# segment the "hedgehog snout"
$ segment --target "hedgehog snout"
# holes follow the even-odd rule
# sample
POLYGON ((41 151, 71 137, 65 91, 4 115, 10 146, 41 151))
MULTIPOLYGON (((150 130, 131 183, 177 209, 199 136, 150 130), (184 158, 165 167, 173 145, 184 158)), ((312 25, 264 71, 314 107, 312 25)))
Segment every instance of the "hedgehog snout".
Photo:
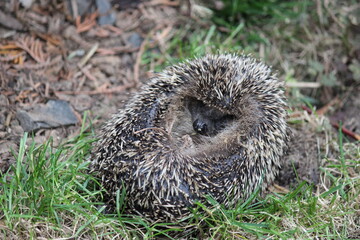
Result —
POLYGON ((214 107, 209 106, 198 100, 192 99, 187 103, 187 107, 191 114, 192 118, 192 125, 195 132, 199 134, 209 136, 213 136, 217 134, 222 130, 228 126, 236 117, 233 115, 225 113, 214 107))
POLYGON ((208 123, 207 123, 202 119, 196 119, 193 123, 193 127, 196 132, 203 135, 208 135, 210 131, 209 127, 210 127, 212 126, 208 123))

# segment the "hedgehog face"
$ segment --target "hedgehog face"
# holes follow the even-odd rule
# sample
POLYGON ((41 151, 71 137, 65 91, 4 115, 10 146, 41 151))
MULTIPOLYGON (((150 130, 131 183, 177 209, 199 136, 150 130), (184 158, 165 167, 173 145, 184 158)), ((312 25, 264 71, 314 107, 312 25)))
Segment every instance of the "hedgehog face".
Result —
POLYGON ((237 124, 236 132, 250 133, 253 127, 262 122, 270 121, 274 112, 278 112, 279 117, 283 114, 283 107, 284 103, 280 96, 279 88, 281 84, 271 73, 271 68, 248 57, 240 59, 235 56, 222 55, 220 56, 211 56, 191 62, 191 64, 184 64, 179 67, 173 67, 171 74, 175 74, 184 81, 183 88, 179 91, 178 95, 187 95, 189 100, 185 104, 191 114, 193 128, 198 134, 213 136, 221 132, 222 130, 237 124))
POLYGON ((211 136, 215 135, 220 131, 224 129, 229 123, 229 122, 235 118, 235 116, 225 113, 221 111, 214 107, 209 106, 202 102, 194 98, 186 98, 186 106, 188 110, 189 110, 191 114, 192 124, 194 131, 202 135, 211 136))

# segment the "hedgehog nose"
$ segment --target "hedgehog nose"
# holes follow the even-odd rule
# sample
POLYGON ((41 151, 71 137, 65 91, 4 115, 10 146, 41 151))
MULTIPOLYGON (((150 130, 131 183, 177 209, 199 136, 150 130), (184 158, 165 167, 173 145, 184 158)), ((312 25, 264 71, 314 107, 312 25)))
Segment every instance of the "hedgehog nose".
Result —
POLYGON ((203 135, 207 134, 208 130, 208 125, 204 122, 198 119, 196 119, 193 123, 193 127, 196 132, 203 135))

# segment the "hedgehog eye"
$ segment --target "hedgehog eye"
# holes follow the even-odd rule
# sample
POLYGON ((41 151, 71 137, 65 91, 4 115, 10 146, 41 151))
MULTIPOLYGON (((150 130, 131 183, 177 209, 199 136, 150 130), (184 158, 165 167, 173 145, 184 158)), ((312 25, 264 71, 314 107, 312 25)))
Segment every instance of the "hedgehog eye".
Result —
POLYGON ((200 134, 205 135, 208 133, 208 126, 205 122, 200 120, 201 119, 196 119, 193 123, 193 127, 196 132, 200 134))

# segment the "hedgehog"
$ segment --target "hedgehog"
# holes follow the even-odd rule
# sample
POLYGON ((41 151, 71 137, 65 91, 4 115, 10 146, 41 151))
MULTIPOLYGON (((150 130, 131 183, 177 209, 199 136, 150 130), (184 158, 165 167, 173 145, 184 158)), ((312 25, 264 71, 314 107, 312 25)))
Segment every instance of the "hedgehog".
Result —
POLYGON ((108 192, 108 206, 115 206, 117 192, 125 193, 126 213, 139 215, 152 222, 178 222, 191 214, 191 209, 199 202, 206 203, 209 196, 224 206, 229 207, 247 199, 258 190, 263 191, 272 183, 280 168, 280 160, 284 154, 287 143, 286 104, 282 82, 272 73, 271 68, 250 56, 233 54, 208 55, 168 67, 146 82, 137 94, 103 126, 92 155, 90 171, 108 192))

